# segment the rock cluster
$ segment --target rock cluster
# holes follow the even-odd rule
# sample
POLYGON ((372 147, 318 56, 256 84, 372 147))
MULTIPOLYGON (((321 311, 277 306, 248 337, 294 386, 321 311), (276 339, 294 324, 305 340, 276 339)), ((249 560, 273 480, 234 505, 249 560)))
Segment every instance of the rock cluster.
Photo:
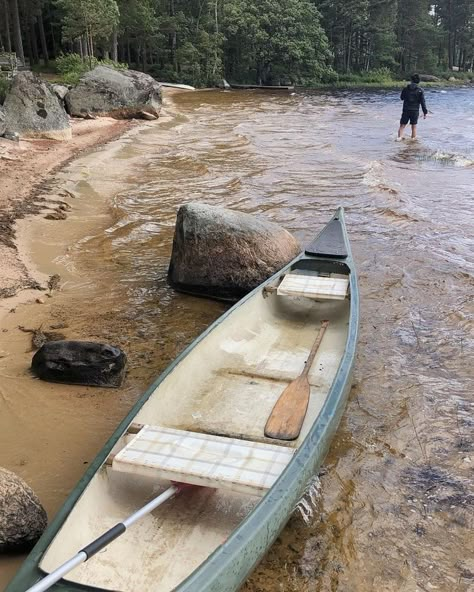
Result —
POLYGON ((159 116, 162 100, 161 85, 147 74, 130 70, 118 70, 105 66, 98 66, 93 70, 86 73, 75 87, 70 88, 60 85, 51 85, 33 73, 26 71, 19 71, 14 77, 3 106, 0 110, 0 135, 10 139, 20 136, 67 140, 71 138, 72 134, 69 116, 76 117, 93 118, 97 116, 109 116, 117 118, 134 118, 152 120, 159 116))

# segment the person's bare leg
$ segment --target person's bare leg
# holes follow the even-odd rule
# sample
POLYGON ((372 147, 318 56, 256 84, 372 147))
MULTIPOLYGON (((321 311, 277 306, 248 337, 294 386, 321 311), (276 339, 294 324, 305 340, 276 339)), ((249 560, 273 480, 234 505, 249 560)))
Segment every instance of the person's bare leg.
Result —
POLYGON ((404 134, 404 132, 406 125, 401 124, 398 133, 398 138, 402 139, 404 134))
POLYGON ((411 137, 412 139, 416 139, 417 137, 417 125, 413 125, 411 126, 412 132, 411 137))

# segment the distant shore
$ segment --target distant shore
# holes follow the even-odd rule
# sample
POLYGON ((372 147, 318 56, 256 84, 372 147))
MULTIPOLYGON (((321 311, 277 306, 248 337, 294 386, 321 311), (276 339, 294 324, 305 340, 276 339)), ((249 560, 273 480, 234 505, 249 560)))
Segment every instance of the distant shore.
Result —
MULTIPOLYGON (((306 87, 300 86, 296 86, 296 90, 362 90, 366 89, 375 90, 394 90, 402 88, 408 84, 407 80, 402 81, 398 81, 376 82, 372 83, 366 82, 340 82, 328 84, 318 84, 306 87)), ((466 87, 470 88, 474 87, 474 73, 473 80, 458 80, 454 81, 442 80, 435 82, 421 82, 420 85, 425 88, 455 88, 466 87)))

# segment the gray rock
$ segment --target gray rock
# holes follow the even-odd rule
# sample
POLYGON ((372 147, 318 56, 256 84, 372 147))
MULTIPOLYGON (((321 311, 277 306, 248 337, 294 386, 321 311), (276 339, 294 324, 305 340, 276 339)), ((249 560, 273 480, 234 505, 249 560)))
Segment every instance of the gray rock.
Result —
POLYGON ((16 132, 9 132, 5 131, 4 136, 4 138, 11 141, 18 142, 20 141, 20 137, 18 133, 16 132))
POLYGON ((47 516, 45 511, 36 495, 28 485, 19 477, 10 471, 0 467, 0 553, 23 552, 32 548, 44 531, 47 525, 47 516))
POLYGON ((69 92, 69 88, 63 85, 56 84, 52 84, 52 88, 54 92, 60 101, 64 101, 65 98, 68 92, 69 92))
POLYGON ((1 105, 0 107, 0 137, 1 135, 2 137, 6 130, 5 119, 5 114, 3 109, 1 105))
POLYGON ((440 78, 436 76, 432 75, 424 74, 420 74, 420 80, 423 82, 439 82, 440 80, 440 78))
POLYGON ((280 269, 301 252, 300 246, 293 236, 277 224, 258 219, 251 215, 223 208, 197 203, 181 206, 178 212, 171 259, 168 274, 168 282, 178 290, 225 300, 234 300, 242 297, 280 269))
POLYGON ((127 359, 125 353, 118 348, 105 344, 83 341, 51 341, 46 343, 37 351, 32 360, 32 370, 41 380, 71 384, 78 384, 86 386, 109 387, 120 387, 123 381, 127 359))
POLYGON ((70 90, 65 98, 67 110, 72 116, 83 117, 89 113, 95 113, 99 115, 106 115, 121 119, 126 118, 143 117, 140 112, 146 112, 156 116, 159 115, 162 100, 161 85, 149 75, 131 70, 118 70, 104 66, 98 66, 93 70, 87 73, 82 77, 77 86, 70 90))
POLYGON ((454 76, 450 76, 452 77, 449 77, 448 81, 451 82, 456 82, 457 80, 454 76))
POLYGON ((157 120, 158 118, 158 116, 151 113, 144 111, 142 111, 137 115, 141 118, 148 121, 157 120))
POLYGON ((61 140, 66 140, 72 137, 71 128, 67 114, 52 89, 50 84, 41 80, 38 76, 28 71, 20 71, 14 78, 10 89, 5 99, 4 106, 6 121, 6 132, 11 133, 17 132, 21 136, 47 138, 61 140))

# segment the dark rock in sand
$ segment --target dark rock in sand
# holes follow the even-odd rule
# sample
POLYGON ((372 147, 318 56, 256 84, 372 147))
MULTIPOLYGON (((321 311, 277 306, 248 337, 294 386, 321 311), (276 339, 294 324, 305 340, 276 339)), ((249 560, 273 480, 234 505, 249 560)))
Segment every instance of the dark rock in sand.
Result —
POLYGON ((185 292, 229 300, 235 300, 243 296, 279 270, 301 252, 301 247, 292 235, 277 224, 256 218, 251 215, 224 208, 195 203, 182 206, 178 212, 171 259, 168 274, 169 283, 177 289, 185 292))
POLYGON ((71 384, 78 384, 86 386, 109 387, 120 387, 123 381, 127 357, 121 349, 105 344, 83 341, 53 341, 44 344, 34 356, 32 362, 32 370, 41 380, 71 384))
POLYGON ((67 140, 72 137, 71 126, 66 112, 50 85, 31 72, 21 71, 14 78, 10 89, 5 100, 4 105, 7 133, 13 133, 17 132, 20 136, 46 138, 60 140, 67 140))
POLYGON ((47 525, 47 515, 38 498, 31 488, 19 477, 5 469, 0 467, 0 553, 25 552, 32 548, 44 531, 47 525))
POLYGON ((73 116, 84 117, 89 114, 106 115, 121 119, 134 118, 143 118, 142 112, 150 113, 155 116, 159 115, 162 100, 160 84, 150 76, 144 73, 131 70, 118 70, 104 66, 98 66, 93 70, 88 72, 82 77, 77 86, 69 91, 65 99, 68 112, 73 116))
POLYGON ((5 118, 5 114, 3 109, 1 105, 0 107, 0 137, 1 135, 2 137, 6 130, 5 118))

